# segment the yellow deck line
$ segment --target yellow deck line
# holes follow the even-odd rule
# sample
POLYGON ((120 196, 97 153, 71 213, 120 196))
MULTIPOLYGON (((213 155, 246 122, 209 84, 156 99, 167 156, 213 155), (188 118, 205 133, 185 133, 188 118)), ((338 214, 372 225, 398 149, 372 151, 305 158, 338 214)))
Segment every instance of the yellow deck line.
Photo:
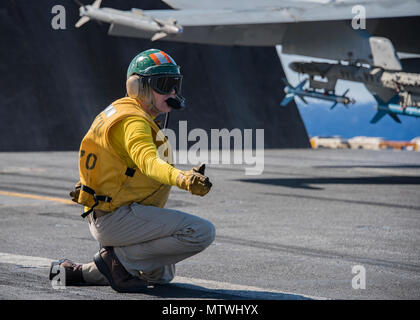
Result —
POLYGON ((68 204, 75 204, 73 201, 61 198, 44 196, 31 194, 21 193, 2 191, 0 191, 0 195, 14 197, 27 198, 32 199, 43 200, 68 204))

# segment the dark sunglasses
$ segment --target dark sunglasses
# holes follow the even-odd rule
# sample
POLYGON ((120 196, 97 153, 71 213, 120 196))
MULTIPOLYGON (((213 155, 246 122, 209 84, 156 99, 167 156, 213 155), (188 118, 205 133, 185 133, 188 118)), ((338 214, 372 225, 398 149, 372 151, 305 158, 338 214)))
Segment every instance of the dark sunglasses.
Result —
POLYGON ((175 91, 178 95, 181 91, 182 81, 182 75, 175 76, 161 75, 160 76, 156 76, 148 77, 146 79, 147 83, 158 93, 163 95, 170 94, 175 88, 175 91))

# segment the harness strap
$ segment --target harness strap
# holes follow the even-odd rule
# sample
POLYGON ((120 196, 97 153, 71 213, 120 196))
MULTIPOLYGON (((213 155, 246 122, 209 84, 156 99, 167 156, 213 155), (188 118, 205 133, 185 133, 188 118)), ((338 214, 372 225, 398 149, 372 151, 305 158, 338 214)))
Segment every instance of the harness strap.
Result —
POLYGON ((87 186, 82 184, 81 186, 81 190, 86 192, 92 195, 95 202, 93 206, 87 211, 82 214, 82 218, 84 218, 94 211, 93 210, 99 203, 99 201, 106 202, 111 202, 112 198, 108 196, 100 195, 96 195, 95 191, 87 186))

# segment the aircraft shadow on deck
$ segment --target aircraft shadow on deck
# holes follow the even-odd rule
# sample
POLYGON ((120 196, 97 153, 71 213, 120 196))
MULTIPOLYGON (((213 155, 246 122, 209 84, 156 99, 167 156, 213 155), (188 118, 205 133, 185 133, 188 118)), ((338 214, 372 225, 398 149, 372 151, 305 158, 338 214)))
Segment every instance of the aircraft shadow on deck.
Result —
POLYGON ((349 185, 420 185, 420 176, 378 176, 376 177, 335 177, 297 178, 282 178, 248 179, 238 179, 237 181, 270 185, 294 188, 317 190, 324 190, 324 188, 311 185, 322 185, 326 184, 349 185))
POLYGON ((412 164, 414 165, 383 165, 379 166, 375 165, 329 165, 313 166, 313 168, 318 169, 318 168, 323 169, 343 169, 358 168, 362 168, 383 169, 416 169, 420 168, 420 165, 416 165, 412 164))

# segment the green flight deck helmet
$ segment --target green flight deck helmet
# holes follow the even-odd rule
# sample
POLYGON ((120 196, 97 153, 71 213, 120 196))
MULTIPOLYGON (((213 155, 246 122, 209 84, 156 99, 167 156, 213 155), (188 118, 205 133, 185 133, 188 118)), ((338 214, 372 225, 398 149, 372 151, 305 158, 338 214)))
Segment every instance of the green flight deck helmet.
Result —
POLYGON ((149 49, 138 54, 131 62, 128 68, 127 74, 127 78, 134 74, 142 76, 167 75, 180 76, 180 66, 177 65, 173 58, 163 51, 156 49, 149 49))
POLYGON ((174 98, 169 98, 167 102, 170 107, 174 109, 183 109, 185 106, 185 98, 181 96, 182 76, 180 72, 180 66, 177 65, 173 58, 163 51, 156 49, 149 49, 138 54, 131 62, 127 71, 127 92, 129 97, 136 98, 140 87, 147 83, 159 94, 170 94, 174 89, 176 94, 174 98))

